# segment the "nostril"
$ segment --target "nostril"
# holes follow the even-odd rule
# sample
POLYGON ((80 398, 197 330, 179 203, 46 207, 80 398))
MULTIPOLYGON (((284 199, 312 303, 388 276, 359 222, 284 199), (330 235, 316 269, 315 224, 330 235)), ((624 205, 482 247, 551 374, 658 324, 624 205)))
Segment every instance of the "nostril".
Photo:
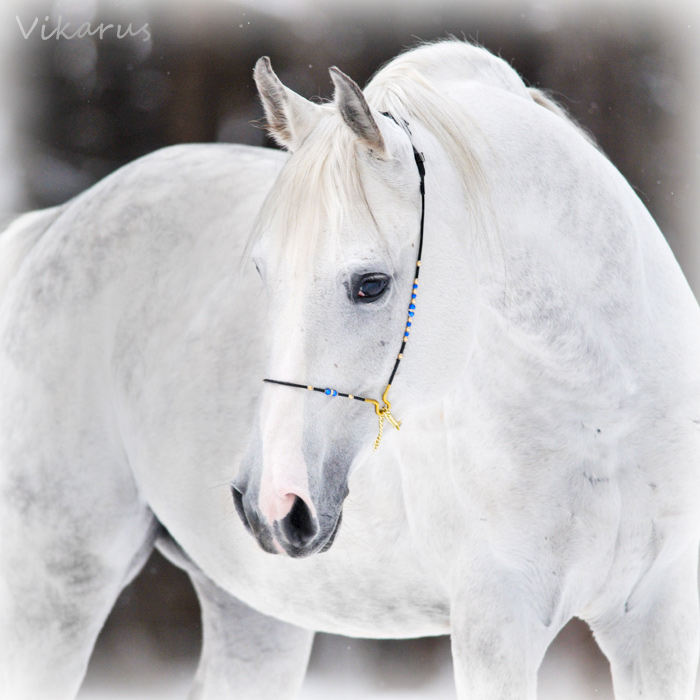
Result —
POLYGON ((247 531, 252 533, 252 529, 245 511, 243 500, 243 493, 234 486, 232 485, 231 487, 235 509, 238 515, 242 521, 247 531))
POLYGON ((317 524, 305 502, 300 497, 296 496, 292 507, 289 513, 280 523, 281 529, 289 543, 296 547, 305 547, 315 537, 318 532, 317 524))

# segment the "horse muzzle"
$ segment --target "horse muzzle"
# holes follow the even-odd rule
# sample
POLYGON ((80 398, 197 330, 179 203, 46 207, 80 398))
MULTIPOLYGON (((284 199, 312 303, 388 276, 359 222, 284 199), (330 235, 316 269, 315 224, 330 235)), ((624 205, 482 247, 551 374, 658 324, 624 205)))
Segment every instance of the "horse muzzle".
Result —
POLYGON ((283 517, 273 521, 271 527, 246 496, 246 490, 243 484, 231 484, 232 492, 235 508, 246 529, 253 536, 264 551, 273 554, 284 553, 293 558, 301 558, 326 551, 331 547, 339 529, 342 518, 342 503, 335 518, 326 515, 321 522, 306 502, 300 496, 294 496, 291 507, 283 517))

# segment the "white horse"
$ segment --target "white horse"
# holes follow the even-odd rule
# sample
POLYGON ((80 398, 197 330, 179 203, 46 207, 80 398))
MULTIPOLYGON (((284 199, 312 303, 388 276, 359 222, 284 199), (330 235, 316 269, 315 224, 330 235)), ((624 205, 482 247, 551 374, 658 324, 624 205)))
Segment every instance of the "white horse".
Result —
POLYGON ((139 569, 155 541, 190 572, 202 603, 204 643, 193 698, 295 698, 302 681, 314 629, 372 638, 451 634, 459 698, 535 698, 537 669, 549 642, 575 614, 589 622, 611 662, 617 698, 691 698, 698 653, 697 567, 700 430, 700 320, 697 306, 656 226, 620 175, 571 123, 537 93, 529 92, 506 64, 474 46, 449 41, 407 53, 380 71, 364 95, 337 70, 335 103, 315 106, 283 87, 263 60, 255 72, 273 133, 293 156, 225 146, 169 148, 123 169, 62 208, 21 217, 0 239, 3 291, 0 324, 0 696, 21 700, 74 698, 99 629, 120 590, 139 569), (400 346, 415 270, 421 203, 414 147, 425 156, 425 243, 415 317, 390 397, 402 432, 390 428, 386 408, 272 384, 260 392, 263 377, 380 399, 400 346), (270 314, 254 276, 239 267, 244 243, 235 231, 248 231, 273 180, 252 250, 270 298, 270 314), (372 454, 378 411, 386 418, 387 436, 372 454), (234 501, 260 548, 235 515, 228 484, 235 475, 234 501), (256 407, 258 413, 242 471, 236 476, 256 407))

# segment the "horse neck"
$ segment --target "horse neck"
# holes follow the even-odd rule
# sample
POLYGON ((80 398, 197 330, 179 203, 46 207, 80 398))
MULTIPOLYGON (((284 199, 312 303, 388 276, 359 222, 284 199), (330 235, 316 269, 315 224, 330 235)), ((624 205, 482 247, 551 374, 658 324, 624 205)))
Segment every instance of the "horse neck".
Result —
MULTIPOLYGON (((469 202, 459 201, 457 174, 443 160, 447 155, 429 144, 426 154, 428 201, 432 198, 422 270, 429 284, 435 254, 443 288, 450 290, 441 299, 435 298, 429 312, 453 317, 445 326, 455 337, 472 322, 475 327, 450 344, 461 353, 454 365, 453 395, 474 391, 477 374, 503 384, 501 377, 529 376, 528 390, 541 391, 535 377, 552 380, 540 383, 571 397, 592 397, 602 389, 616 395, 634 385, 639 349, 649 345, 645 335, 650 313, 647 285, 652 268, 659 279, 678 276, 676 265, 651 217, 621 175, 568 121, 519 96, 481 85, 465 87, 459 96, 481 133, 474 139, 486 186, 481 214, 475 217, 456 213, 469 202), (476 293, 463 293, 463 279, 471 285, 470 274, 476 277, 476 293)), ((668 298, 684 297, 683 282, 668 298)))
POLYGON ((598 353, 606 353, 605 340, 613 333, 625 332, 628 341, 634 341, 635 327, 623 321, 645 316, 645 261, 651 250, 657 250, 660 236, 656 225, 617 170, 567 122, 534 105, 526 110, 516 110, 508 132, 514 137, 507 140, 487 136, 495 153, 488 166, 491 203, 495 206, 496 240, 489 248, 490 257, 481 261, 480 278, 482 301, 505 327, 527 339, 537 353, 561 363, 593 359, 596 353, 582 352, 596 346, 598 353))

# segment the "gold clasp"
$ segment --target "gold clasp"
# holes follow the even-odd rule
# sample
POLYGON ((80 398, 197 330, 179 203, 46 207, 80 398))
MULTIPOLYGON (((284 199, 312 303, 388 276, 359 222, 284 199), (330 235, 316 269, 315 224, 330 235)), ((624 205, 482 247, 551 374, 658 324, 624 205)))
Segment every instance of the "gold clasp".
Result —
POLYGON ((395 429, 399 430, 401 426, 401 422, 396 420, 391 413, 391 404, 387 398, 387 395, 391 385, 388 384, 383 394, 382 399, 384 406, 380 406, 378 401, 371 399, 365 399, 365 401, 374 405, 379 421, 379 428, 378 435, 375 441, 374 449, 377 450, 381 441, 383 434, 383 426, 385 418, 395 429))

